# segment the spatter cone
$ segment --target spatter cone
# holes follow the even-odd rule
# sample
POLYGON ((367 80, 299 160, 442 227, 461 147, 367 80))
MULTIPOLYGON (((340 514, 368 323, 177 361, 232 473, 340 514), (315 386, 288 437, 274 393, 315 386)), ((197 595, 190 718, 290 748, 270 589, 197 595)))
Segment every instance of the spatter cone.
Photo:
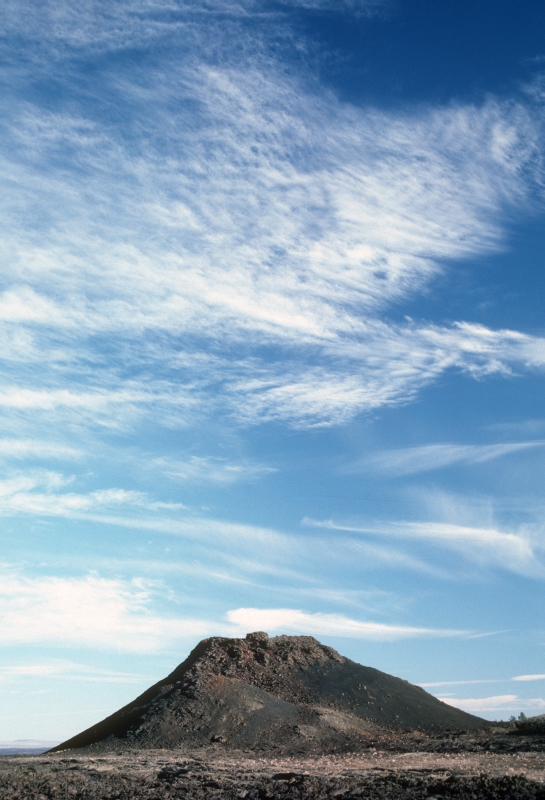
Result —
POLYGON ((486 726, 486 721, 445 704, 418 687, 375 669, 354 662, 309 636, 281 636, 270 638, 264 631, 247 634, 246 639, 212 638, 202 640, 182 664, 132 702, 104 720, 53 749, 60 750, 93 746, 93 749, 198 747, 213 743, 236 749, 264 750, 271 753, 308 752, 328 752, 364 746, 382 729, 419 730, 430 732, 451 729, 475 730, 486 726))

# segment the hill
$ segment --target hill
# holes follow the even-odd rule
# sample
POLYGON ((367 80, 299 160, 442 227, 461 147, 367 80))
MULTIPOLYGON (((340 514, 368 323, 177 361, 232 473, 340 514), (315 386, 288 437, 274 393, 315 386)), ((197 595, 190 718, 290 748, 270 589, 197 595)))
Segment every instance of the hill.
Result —
POLYGON ((443 703, 420 688, 401 679, 351 661, 309 636, 281 636, 270 638, 265 632, 247 634, 246 639, 212 638, 203 640, 173 672, 130 703, 102 721, 54 748, 50 752, 92 746, 107 749, 201 746, 215 742, 237 749, 261 749, 270 752, 323 752, 360 747, 382 727, 431 732, 452 729, 478 730, 488 725, 485 721, 443 703))

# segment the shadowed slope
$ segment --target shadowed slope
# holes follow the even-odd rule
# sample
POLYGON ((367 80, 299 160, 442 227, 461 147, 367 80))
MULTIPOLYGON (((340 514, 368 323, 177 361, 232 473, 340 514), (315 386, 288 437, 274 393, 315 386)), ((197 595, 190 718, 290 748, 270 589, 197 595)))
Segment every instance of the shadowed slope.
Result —
POLYGON ((101 722, 53 749, 58 750, 83 747, 102 742, 106 746, 156 747, 195 746, 217 741, 239 748, 262 748, 273 751, 334 749, 355 746, 365 741, 381 726, 393 726, 404 729, 440 730, 450 728, 474 730, 486 726, 485 721, 443 703, 421 689, 403 680, 344 658, 312 637, 301 636, 269 638, 267 634, 258 632, 241 639, 214 638, 203 640, 173 672, 130 703, 101 722))

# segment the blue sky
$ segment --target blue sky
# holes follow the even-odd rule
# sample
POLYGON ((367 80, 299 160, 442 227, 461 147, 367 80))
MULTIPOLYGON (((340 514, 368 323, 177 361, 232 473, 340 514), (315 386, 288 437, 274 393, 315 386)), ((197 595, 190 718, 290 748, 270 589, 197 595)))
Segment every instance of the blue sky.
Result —
POLYGON ((545 712, 544 550, 545 378, 544 284, 545 8, 542 3, 489 0, 343 0, 98 0, 84 4, 5 0, 1 13, 2 280, 0 285, 1 407, 0 739, 61 740, 97 721, 172 669, 199 639, 211 635, 310 633, 358 661, 417 682, 454 705, 492 719, 545 712))

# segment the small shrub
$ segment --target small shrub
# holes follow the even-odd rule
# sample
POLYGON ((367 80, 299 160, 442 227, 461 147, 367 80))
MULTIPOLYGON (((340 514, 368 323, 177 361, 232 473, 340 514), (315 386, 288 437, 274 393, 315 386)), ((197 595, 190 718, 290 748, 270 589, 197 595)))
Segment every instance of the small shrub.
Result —
POLYGON ((533 734, 538 734, 545 735, 545 717, 533 717, 528 718, 524 715, 521 714, 515 722, 515 726, 518 733, 526 735, 533 734))

